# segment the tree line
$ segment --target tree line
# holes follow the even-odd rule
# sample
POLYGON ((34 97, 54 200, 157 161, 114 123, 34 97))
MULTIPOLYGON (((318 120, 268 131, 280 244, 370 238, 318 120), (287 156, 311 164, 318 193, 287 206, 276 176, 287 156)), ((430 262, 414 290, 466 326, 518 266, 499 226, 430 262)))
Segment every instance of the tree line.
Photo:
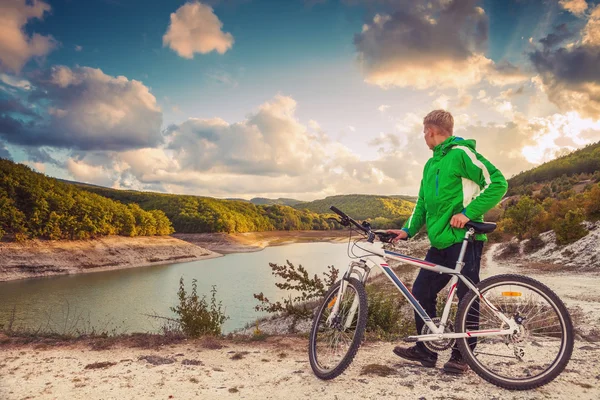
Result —
POLYGON ((17 164, 5 159, 0 159, 0 239, 18 241, 35 238, 52 239, 87 239, 108 235, 139 236, 168 235, 174 231, 171 223, 163 211, 155 209, 144 210, 135 204, 123 204, 35 172, 25 165, 17 164))

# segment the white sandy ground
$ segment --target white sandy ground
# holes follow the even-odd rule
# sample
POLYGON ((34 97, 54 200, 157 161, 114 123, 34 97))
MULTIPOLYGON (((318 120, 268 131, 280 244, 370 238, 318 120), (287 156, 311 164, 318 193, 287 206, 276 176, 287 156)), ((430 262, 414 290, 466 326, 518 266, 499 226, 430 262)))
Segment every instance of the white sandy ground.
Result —
MULTIPOLYGON (((0 347, 0 399, 189 399, 370 399, 395 398, 404 399, 600 399, 600 342, 589 342, 579 338, 567 369, 556 380, 545 386, 532 391, 514 392, 501 389, 484 381, 471 371, 460 377, 444 374, 441 368, 444 358, 433 370, 400 359, 390 352, 396 343, 367 343, 360 349, 354 362, 344 374, 332 381, 324 382, 314 376, 309 366, 305 338, 273 337, 264 342, 242 343, 225 342, 226 348, 216 350, 204 349, 197 340, 153 350, 123 348, 95 351, 84 345, 56 348, 48 348, 36 346, 0 347), (385 377, 361 375, 362 367, 373 362, 396 369, 396 374, 385 377), (172 364, 154 365, 139 357, 154 355, 172 359, 172 364), (87 364, 109 361, 117 364, 101 369, 84 369, 87 364), (231 360, 233 353, 243 351, 250 352, 240 360, 231 360), (183 360, 199 361, 201 365, 184 365, 183 360)), ((547 284, 561 296, 568 306, 580 306, 586 315, 585 325, 578 328, 586 332, 599 327, 598 320, 600 313, 597 290, 600 286, 600 275, 570 272, 558 275, 536 274, 536 278, 547 284)), ((493 246, 486 257, 484 276, 501 273, 518 272, 518 267, 499 265, 491 259, 498 246, 493 246)))

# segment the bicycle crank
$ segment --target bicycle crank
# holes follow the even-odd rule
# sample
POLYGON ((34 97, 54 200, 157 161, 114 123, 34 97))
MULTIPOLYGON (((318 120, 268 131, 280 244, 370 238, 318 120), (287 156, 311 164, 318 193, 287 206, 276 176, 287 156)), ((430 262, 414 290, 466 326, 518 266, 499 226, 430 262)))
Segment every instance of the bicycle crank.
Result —
MULTIPOLYGON (((424 345, 431 351, 437 352, 449 349, 453 347, 456 340, 452 338, 433 341, 423 341, 424 345)), ((454 331, 453 325, 449 320, 444 329, 444 333, 453 333, 454 331)), ((427 335, 432 333, 427 325, 424 325, 420 335, 427 335)), ((437 326, 439 326, 440 318, 432 318, 432 322, 437 326)))

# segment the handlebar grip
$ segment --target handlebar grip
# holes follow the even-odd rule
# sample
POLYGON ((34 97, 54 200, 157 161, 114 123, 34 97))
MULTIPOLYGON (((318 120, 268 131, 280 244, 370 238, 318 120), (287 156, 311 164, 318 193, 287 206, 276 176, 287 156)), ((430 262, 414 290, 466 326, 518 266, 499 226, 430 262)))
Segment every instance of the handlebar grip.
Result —
POLYGON ((334 206, 330 206, 330 210, 331 210, 335 213, 344 218, 348 218, 348 216, 340 210, 334 206))

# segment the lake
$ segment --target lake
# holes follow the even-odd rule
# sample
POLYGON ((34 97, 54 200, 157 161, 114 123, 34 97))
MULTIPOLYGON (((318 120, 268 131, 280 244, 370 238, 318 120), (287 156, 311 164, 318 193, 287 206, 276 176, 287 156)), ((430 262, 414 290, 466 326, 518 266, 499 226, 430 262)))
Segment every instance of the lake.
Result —
POLYGON ((118 333, 127 332, 157 332, 163 323, 144 314, 173 315, 169 308, 176 305, 180 277, 184 276, 187 292, 191 291, 192 278, 198 279, 198 294, 207 294, 208 300, 212 284, 217 286, 217 299, 222 301, 225 312, 230 318, 224 325, 223 332, 227 333, 251 323, 264 314, 256 312, 254 308, 258 303, 253 297, 254 293, 262 292, 272 301, 281 299, 288 294, 275 287, 277 278, 271 274, 269 262, 282 264, 289 260, 297 266, 302 263, 311 276, 326 271, 328 265, 333 265, 344 272, 348 264, 347 243, 300 243, 267 248, 259 252, 230 254, 219 258, 174 264, 24 280, 0 283, 0 325, 5 324, 16 306, 15 326, 34 328, 50 326, 60 332, 76 327, 81 329, 114 330, 118 333))

